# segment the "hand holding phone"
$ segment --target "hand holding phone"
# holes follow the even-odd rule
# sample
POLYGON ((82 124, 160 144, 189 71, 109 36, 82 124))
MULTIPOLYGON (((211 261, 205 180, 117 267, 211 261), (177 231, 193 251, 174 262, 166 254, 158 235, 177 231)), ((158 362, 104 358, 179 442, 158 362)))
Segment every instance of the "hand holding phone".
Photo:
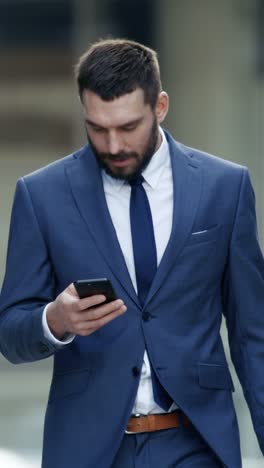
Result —
POLYGON ((69 333, 82 336, 87 336, 124 313, 127 309, 122 300, 117 298, 114 290, 109 280, 105 278, 96 278, 98 279, 79 280, 69 285, 62 293, 58 295, 54 302, 50 303, 48 306, 46 315, 49 328, 56 338, 61 339, 65 334, 69 333), (102 300, 102 295, 106 297, 106 301, 102 300), (76 290, 79 297, 76 297, 76 290))

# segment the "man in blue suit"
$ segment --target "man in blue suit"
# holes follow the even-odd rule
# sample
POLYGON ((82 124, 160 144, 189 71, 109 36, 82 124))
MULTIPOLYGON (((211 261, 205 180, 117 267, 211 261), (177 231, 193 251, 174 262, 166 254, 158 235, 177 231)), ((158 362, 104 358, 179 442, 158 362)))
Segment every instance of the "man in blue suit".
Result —
POLYGON ((13 363, 31 362, 54 355, 54 369, 45 421, 42 468, 192 468, 241 467, 239 434, 232 398, 233 386, 219 333, 223 313, 227 323, 231 354, 249 406, 260 447, 264 452, 264 264, 257 238, 253 191, 246 168, 187 147, 175 141, 160 126, 168 111, 168 95, 162 90, 156 52, 142 45, 128 40, 106 40, 93 44, 75 67, 89 144, 71 155, 19 180, 12 213, 6 273, 1 296, 0 331, 0 350, 13 363), (103 277, 111 279, 118 299, 105 304, 105 296, 101 294, 80 299, 73 285, 73 280, 103 277))

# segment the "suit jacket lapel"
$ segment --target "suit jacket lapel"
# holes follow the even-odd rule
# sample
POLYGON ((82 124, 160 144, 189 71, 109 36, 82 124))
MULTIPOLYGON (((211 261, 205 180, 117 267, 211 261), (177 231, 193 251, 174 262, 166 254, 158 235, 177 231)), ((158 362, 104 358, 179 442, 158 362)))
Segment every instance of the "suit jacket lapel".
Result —
POLYGON ((173 177, 174 194, 173 207, 173 218, 172 229, 169 241, 159 266, 148 295, 145 306, 162 285, 171 268, 173 267, 188 235, 190 234, 200 199, 201 185, 201 170, 196 161, 181 149, 181 145, 175 142, 170 135, 166 131, 166 134, 169 144, 173 177))
POLYGON ((77 207, 89 230, 97 247, 100 251, 115 277, 121 284, 134 301, 139 304, 138 299, 131 281, 126 265, 107 206, 100 171, 91 149, 89 147, 85 147, 81 155, 66 165, 66 171, 68 178, 77 207))

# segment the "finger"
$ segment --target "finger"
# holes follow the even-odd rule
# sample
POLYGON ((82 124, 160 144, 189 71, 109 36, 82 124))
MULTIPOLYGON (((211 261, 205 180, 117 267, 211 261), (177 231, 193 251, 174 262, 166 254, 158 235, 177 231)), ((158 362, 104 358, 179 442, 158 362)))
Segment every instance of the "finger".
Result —
POLYGON ((82 320, 86 321, 91 320, 96 320, 117 310, 124 305, 124 302, 120 299, 107 303, 106 303, 100 306, 89 309, 82 311, 82 320))
POLYGON ((75 287, 73 283, 72 283, 66 288, 65 292, 66 292, 75 297, 78 297, 79 299, 79 296, 75 287))
POLYGON ((79 302, 78 307, 80 311, 84 311, 85 310, 103 303, 106 301, 106 297, 105 296, 101 294, 96 294, 98 295, 94 295, 81 299, 79 299, 79 302))
POLYGON ((76 327, 75 333, 82 335, 88 335, 92 333, 98 329, 102 327, 108 323, 124 313, 127 309, 125 305, 122 305, 121 307, 112 312, 97 319, 80 322, 76 327))

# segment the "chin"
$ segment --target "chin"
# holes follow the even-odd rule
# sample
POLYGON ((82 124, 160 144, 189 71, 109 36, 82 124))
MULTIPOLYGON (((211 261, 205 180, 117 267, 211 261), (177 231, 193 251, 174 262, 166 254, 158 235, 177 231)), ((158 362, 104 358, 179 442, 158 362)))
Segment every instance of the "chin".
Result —
POLYGON ((137 172, 136 168, 114 168, 107 166, 106 168, 105 166, 105 171, 111 176, 117 179, 128 180, 132 177, 133 177, 136 172, 137 172))

